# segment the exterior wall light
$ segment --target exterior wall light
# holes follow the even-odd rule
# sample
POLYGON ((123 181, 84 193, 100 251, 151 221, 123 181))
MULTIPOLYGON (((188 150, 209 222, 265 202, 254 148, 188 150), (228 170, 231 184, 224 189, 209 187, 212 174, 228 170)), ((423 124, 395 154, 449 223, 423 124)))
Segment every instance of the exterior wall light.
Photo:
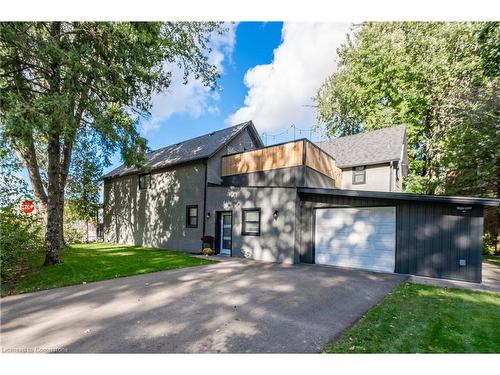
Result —
POLYGON ((207 212, 206 216, 207 220, 209 220, 211 215, 210 211, 208 212, 207 212))
POLYGON ((275 210, 273 213, 273 217, 276 221, 278 217, 278 210, 275 210))

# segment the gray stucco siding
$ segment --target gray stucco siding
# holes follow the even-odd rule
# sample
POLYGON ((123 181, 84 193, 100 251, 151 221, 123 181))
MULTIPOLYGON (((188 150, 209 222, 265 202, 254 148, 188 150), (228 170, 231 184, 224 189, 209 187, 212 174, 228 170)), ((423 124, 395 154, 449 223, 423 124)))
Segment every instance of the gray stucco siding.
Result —
POLYGON ((384 164, 368 165, 366 167, 366 182, 363 184, 353 184, 353 168, 346 168, 342 169, 342 188, 347 189, 369 191, 401 191, 401 175, 396 176, 398 172, 396 169, 391 167, 389 163, 382 163, 384 164))
POLYGON ((481 282, 481 256, 483 225, 483 207, 476 205, 471 205, 472 209, 465 212, 456 209, 461 205, 429 202, 399 201, 388 199, 377 199, 305 194, 301 194, 300 210, 297 214, 298 218, 297 229, 298 233, 297 250, 300 261, 306 263, 314 263, 314 209, 324 207, 363 207, 392 206, 396 207, 396 259, 395 272, 399 273, 441 278, 446 278, 477 282, 481 282), (466 260, 466 266, 460 266, 460 259, 466 260))
POLYGON ((295 214, 297 195, 295 188, 233 187, 209 186, 207 193, 207 213, 210 212, 210 219, 206 219, 206 234, 216 237, 217 211, 231 211, 233 216, 232 243, 232 256, 251 258, 258 260, 288 263, 294 263, 295 257, 295 214), (261 208, 261 229, 260 236, 242 235, 242 210, 246 208, 261 208), (274 210, 278 210, 278 217, 274 219, 273 214, 274 210))
POLYGON ((115 178, 105 181, 104 196, 104 217, 105 237, 107 241, 126 244, 130 244, 194 252, 200 251, 202 233, 203 229, 203 205, 205 173, 205 166, 203 162, 196 162, 151 172, 151 184, 148 189, 140 190, 138 186, 138 174, 115 178), (186 205, 198 205, 198 228, 186 228, 186 205))
POLYGON ((212 157, 208 159, 207 182, 215 184, 221 184, 221 159, 223 155, 250 150, 257 148, 257 145, 254 139, 251 135, 249 130, 246 128, 212 157))

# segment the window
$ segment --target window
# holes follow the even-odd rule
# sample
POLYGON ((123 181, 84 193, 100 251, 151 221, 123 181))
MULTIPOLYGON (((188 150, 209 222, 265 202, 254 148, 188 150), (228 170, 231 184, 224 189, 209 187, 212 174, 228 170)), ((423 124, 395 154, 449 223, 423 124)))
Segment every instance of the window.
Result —
POLYGON ((197 228, 198 224, 198 206, 196 205, 191 205, 186 207, 186 227, 191 228, 197 228))
POLYGON ((359 167, 354 167, 353 172, 353 182, 352 180, 353 185, 360 184, 365 184, 366 182, 366 167, 364 166, 357 166, 359 167))
POLYGON ((259 208, 255 209, 242 209, 243 216, 243 220, 242 235, 251 235, 260 236, 260 218, 261 212, 259 208))
POLYGON ((150 186, 151 176, 148 172, 148 174, 140 174, 139 177, 139 189, 143 190, 144 189, 148 189, 150 186))

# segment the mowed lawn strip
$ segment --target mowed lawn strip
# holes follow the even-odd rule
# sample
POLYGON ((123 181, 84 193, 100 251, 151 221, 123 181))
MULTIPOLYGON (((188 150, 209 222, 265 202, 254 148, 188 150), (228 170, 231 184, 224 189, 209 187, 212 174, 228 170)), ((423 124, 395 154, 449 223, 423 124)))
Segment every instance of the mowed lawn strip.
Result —
POLYGON ((323 350, 327 353, 500 353, 500 295, 496 294, 404 283, 378 305, 371 310, 336 342, 328 344, 323 350))
POLYGON ((195 257, 187 253, 182 252, 133 246, 99 243, 97 244, 79 244, 71 245, 62 250, 60 255, 61 263, 54 266, 42 267, 43 255, 39 254, 29 261, 30 266, 17 278, 16 282, 2 285, 2 296, 36 291, 71 285, 91 282, 159 271, 204 265, 217 262, 212 260, 195 257))

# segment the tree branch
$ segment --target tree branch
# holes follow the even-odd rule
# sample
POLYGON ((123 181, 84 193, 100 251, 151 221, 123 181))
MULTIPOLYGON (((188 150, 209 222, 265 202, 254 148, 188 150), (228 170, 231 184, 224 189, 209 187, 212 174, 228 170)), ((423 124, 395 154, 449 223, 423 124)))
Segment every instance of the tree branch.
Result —
POLYGON ((30 179, 32 185, 36 200, 40 202, 44 206, 44 210, 46 210, 47 202, 47 196, 40 173, 33 139, 32 134, 28 135, 28 140, 24 146, 15 146, 15 150, 18 157, 22 160, 28 171, 30 179))

